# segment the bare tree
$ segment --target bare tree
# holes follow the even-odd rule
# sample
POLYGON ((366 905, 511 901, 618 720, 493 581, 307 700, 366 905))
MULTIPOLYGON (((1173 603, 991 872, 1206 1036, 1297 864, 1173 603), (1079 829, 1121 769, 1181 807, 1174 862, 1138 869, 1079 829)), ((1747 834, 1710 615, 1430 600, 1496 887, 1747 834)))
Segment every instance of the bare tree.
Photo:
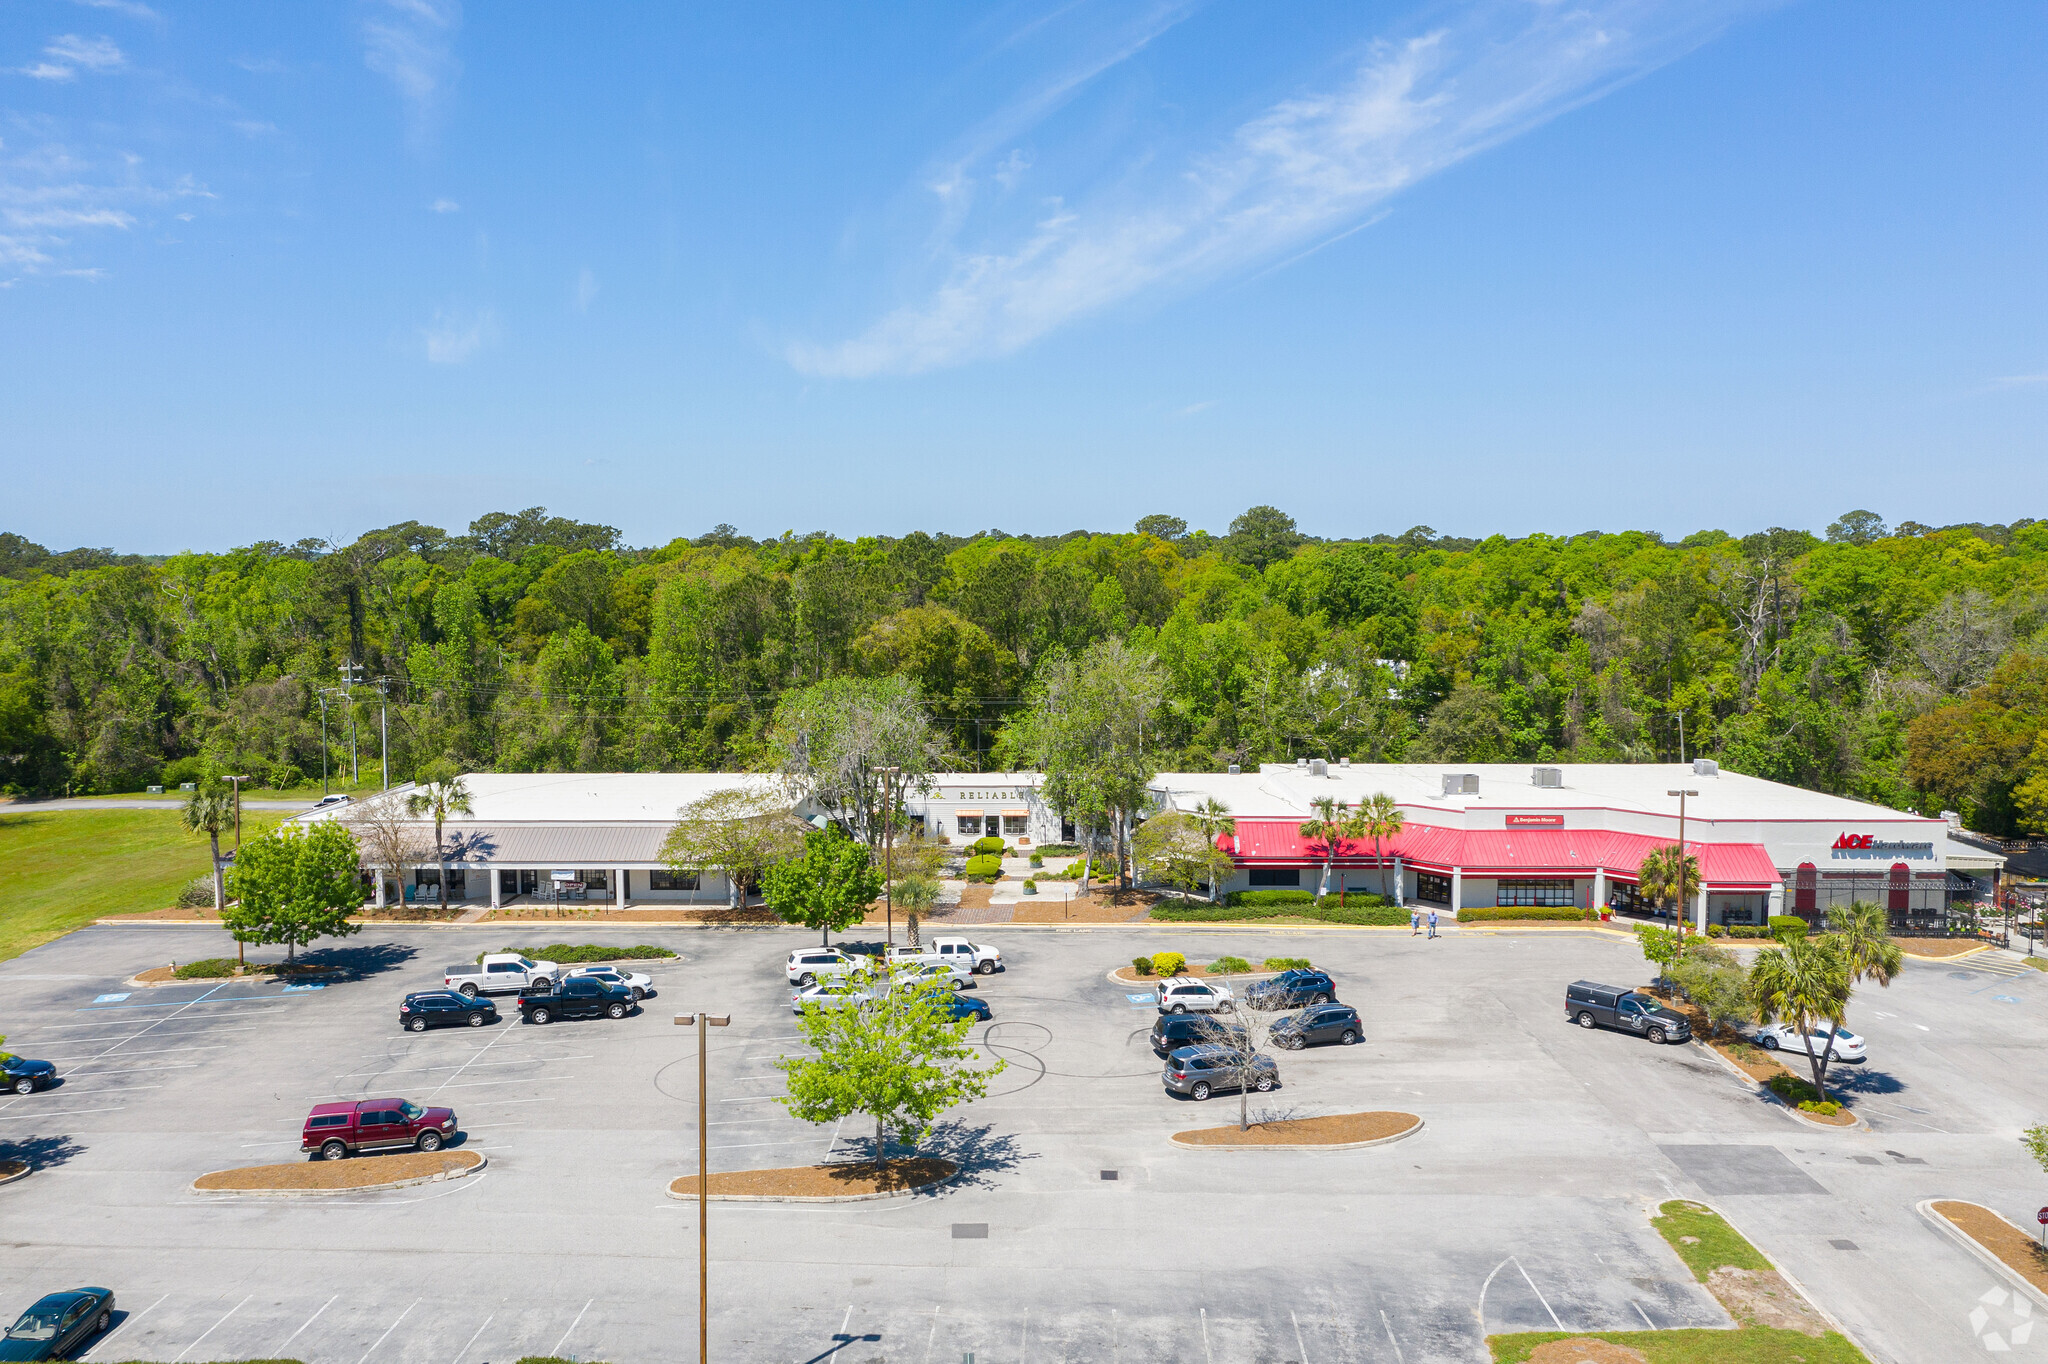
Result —
POLYGON ((1942 696, 1960 695, 1983 681, 2004 655, 2010 640, 2010 626, 1991 598, 1979 590, 1971 589, 1949 594, 1905 632, 1910 653, 1942 696))
POLYGON ((768 867, 802 854, 804 825, 794 814, 788 797, 764 783, 714 790, 681 808, 659 856, 677 870, 699 872, 714 870, 724 873, 729 881, 729 905, 736 910, 744 905, 745 888, 757 882, 768 867))
POLYGON ((929 787, 931 774, 940 767, 946 754, 914 680, 898 676, 878 678, 836 678, 787 694, 777 707, 768 740, 784 783, 792 797, 809 796, 856 839, 873 849, 881 847, 886 802, 929 787))
POLYGON ((1212 1040, 1226 1049, 1223 1054, 1225 1068, 1237 1084, 1240 1101, 1240 1131, 1250 1126, 1249 1096, 1251 1092, 1267 1092, 1277 1084, 1277 1069, 1267 1070, 1268 1065, 1278 1067, 1272 1056, 1274 1029, 1290 1015, 1288 1011, 1258 1007, 1253 991, 1239 993, 1234 1013, 1225 1020, 1210 1019, 1212 1040))
POLYGON ((381 875, 388 873, 400 887, 401 900, 408 870, 436 861, 436 853, 421 822, 411 814, 404 794, 383 793, 349 804, 338 818, 354 835, 370 865, 381 875))

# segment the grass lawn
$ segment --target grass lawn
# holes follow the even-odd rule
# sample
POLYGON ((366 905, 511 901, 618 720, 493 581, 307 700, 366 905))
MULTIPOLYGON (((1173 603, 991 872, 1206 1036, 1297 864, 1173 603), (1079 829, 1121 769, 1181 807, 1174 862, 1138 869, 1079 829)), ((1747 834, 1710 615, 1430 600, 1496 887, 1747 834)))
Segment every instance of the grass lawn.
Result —
POLYGON ((1772 1268, 1768 1261, 1719 1216, 1703 1206, 1682 1200, 1674 1200, 1661 1205, 1652 1225, 1686 1264, 1699 1282, 1706 1283, 1714 1269, 1725 1266, 1765 1272, 1772 1268))
MULTIPOLYGON (((207 871, 208 855, 206 838, 184 831, 179 812, 130 810, 35 812, 10 812, 0 806, 0 865, 7 869, 6 892, 0 899, 0 960, 9 959, 106 914, 166 907, 189 880, 207 871)), ((244 840, 278 823, 281 812, 243 811, 244 840)))
MULTIPOLYGON (((1796 1331, 1759 1328, 1731 1330, 1693 1329, 1596 1333, 1593 1338, 1638 1349, 1652 1364, 1868 1364, 1866 1357, 1842 1336, 1832 1332, 1818 1339, 1796 1331)), ((1551 1341, 1584 1338, 1586 1333, 1538 1332, 1487 1337, 1495 1364, 1522 1364, 1536 1347, 1551 1341)))

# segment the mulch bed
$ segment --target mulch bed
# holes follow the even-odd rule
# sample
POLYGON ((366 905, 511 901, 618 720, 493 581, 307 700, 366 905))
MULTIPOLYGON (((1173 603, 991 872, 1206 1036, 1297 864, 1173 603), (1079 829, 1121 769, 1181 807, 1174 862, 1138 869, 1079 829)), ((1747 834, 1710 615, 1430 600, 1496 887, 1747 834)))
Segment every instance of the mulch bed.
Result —
POLYGON ((1906 955, 1928 959, 1947 959, 1963 955, 1993 945, 1979 940, 1968 938, 1918 938, 1900 937, 1893 940, 1906 955))
MULTIPOLYGON (((1663 989, 1645 986, 1639 990, 1656 998, 1665 1006, 1686 1016, 1692 1027, 1694 1036, 1760 1084, 1765 1084, 1782 1073, 1810 1083, 1810 1079, 1781 1063, 1773 1054, 1733 1036, 1715 1034, 1704 1012, 1698 1006, 1663 989)), ((1854 1126, 1857 1120, 1837 1093, 1835 1100, 1844 1104, 1842 1111, 1833 1117, 1802 1111, 1790 1105, 1801 1118, 1818 1124, 1840 1127, 1854 1126)))
POLYGON ((484 1161, 478 1152, 445 1150, 433 1153, 417 1152, 376 1156, 353 1157, 338 1161, 308 1161, 240 1168, 210 1173, 194 1182, 199 1191, 288 1190, 337 1190, 360 1189, 396 1181, 470 1170, 484 1161))
POLYGON ((679 905, 664 908, 593 909, 570 909, 565 912, 551 912, 547 906, 514 907, 486 912, 483 921, 493 923, 518 922, 547 923, 586 922, 688 922, 754 924, 771 924, 783 922, 772 911, 759 907, 736 910, 724 907, 702 909, 679 905))
POLYGON ((1336 1145, 1383 1139, 1410 1132, 1422 1122, 1415 1114, 1392 1111, 1370 1111, 1254 1124, 1242 1132, 1235 1124, 1174 1133, 1176 1142, 1208 1146, 1259 1146, 1336 1145))
MULTIPOLYGON (((713 1172, 708 1193, 713 1196, 743 1196, 801 1198, 835 1198, 867 1194, 912 1191, 942 1182, 957 1173, 956 1163, 938 1158, 920 1157, 893 1160, 878 1168, 873 1161, 729 1172, 713 1172)), ((697 1175, 677 1177, 670 1185, 671 1194, 680 1197, 697 1197, 699 1191, 697 1175)))
POLYGON ((26 1171, 29 1167, 27 1162, 16 1159, 0 1159, 0 1180, 10 1179, 26 1171))
POLYGON ((222 981, 265 982, 277 979, 322 979, 338 974, 333 967, 287 967, 281 963, 249 963, 242 975, 178 977, 172 966, 156 967, 137 973, 131 982, 150 986, 170 984, 197 984, 222 981))
POLYGON ((1015 906, 1013 921, 1023 923, 1063 923, 1118 924, 1144 920, 1150 908, 1142 905, 1113 904, 1091 897, 1063 902, 1057 901, 1043 902, 1021 901, 1015 906))
POLYGON ((2048 1292, 2048 1254, 2035 1239, 1986 1208, 1968 1202, 1938 1201, 1931 1206, 1940 1215, 2041 1291, 2048 1292))

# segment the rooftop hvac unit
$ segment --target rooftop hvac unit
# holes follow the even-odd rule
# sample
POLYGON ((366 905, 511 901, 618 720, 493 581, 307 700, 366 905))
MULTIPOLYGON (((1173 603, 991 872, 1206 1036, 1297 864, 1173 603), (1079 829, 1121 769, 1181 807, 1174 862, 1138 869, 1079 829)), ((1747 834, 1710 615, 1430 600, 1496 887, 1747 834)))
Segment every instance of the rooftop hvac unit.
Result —
POLYGON ((1446 796, 1458 794, 1477 794, 1479 790, 1479 778, 1477 774, 1465 773, 1445 773, 1443 777, 1442 794, 1446 796))
POLYGON ((1310 760, 1308 766, 1310 774, 1317 777, 1326 777, 1328 772, 1327 760, 1318 758, 1310 760))
POLYGON ((1340 767, 1346 768, 1351 767, 1352 759, 1348 757, 1343 757, 1339 759, 1340 767))
POLYGON ((1694 760, 1692 765, 1695 776, 1702 777, 1717 777, 1719 773, 1718 762, 1712 759, 1700 758, 1694 760))
POLYGON ((1532 785, 1541 788, 1561 788, 1563 784, 1562 768, 1538 766, 1532 770, 1532 785))
POLYGON ((1242 769, 1240 764, 1233 763, 1228 765, 1227 771, 1229 775, 1241 775, 1242 769))

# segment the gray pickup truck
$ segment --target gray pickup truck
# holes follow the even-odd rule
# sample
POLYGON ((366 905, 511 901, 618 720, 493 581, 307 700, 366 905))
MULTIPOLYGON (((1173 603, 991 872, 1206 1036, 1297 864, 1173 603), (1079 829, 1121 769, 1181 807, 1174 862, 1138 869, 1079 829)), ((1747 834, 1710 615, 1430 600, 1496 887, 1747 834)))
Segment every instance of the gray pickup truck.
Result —
POLYGON ((485 954, 479 963, 451 966, 444 969, 444 987, 473 997, 479 994, 516 993, 533 984, 550 983, 561 979, 561 969, 556 962, 528 958, 516 953, 485 954))

